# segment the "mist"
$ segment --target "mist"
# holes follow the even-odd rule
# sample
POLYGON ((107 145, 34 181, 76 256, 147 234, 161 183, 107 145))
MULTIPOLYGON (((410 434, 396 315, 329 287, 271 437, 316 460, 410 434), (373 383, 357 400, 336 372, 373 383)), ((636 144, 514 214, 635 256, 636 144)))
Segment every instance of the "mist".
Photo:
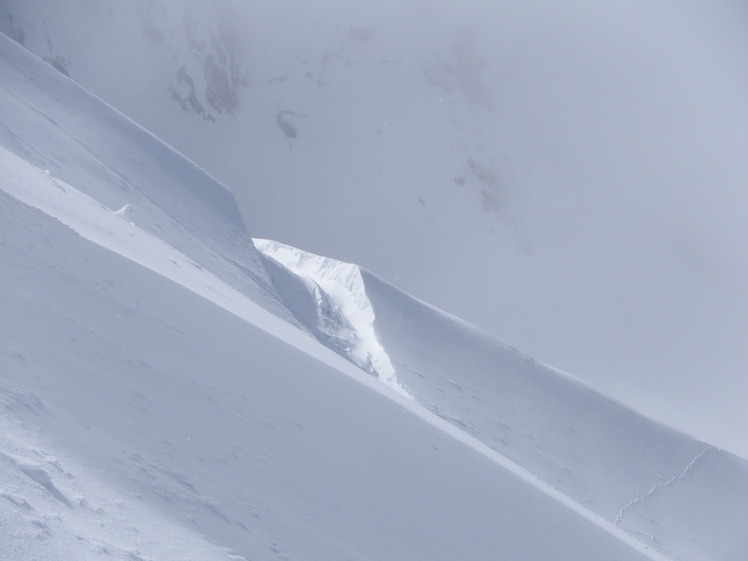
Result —
POLYGON ((652 417, 747 457, 745 394, 748 390, 748 228, 746 224, 748 155, 748 6, 736 1, 528 1, 449 3, 426 0, 368 5, 345 2, 157 1, 135 3, 136 9, 111 0, 90 0, 71 3, 5 0, 0 6, 24 15, 3 23, 6 34, 22 28, 24 44, 39 55, 67 60, 70 76, 189 156, 233 189, 250 233, 365 266, 418 297, 482 327, 534 357, 570 373, 652 417), (211 77, 222 71, 225 97, 237 102, 222 105, 209 95, 211 77), (182 67, 193 82, 176 78, 182 67), (279 115, 290 128, 279 128, 279 115))

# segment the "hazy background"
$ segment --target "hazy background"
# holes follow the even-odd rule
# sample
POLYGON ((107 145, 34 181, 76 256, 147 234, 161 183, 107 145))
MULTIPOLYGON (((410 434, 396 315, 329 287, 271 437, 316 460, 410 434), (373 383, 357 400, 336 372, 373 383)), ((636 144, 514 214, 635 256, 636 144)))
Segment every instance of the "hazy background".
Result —
POLYGON ((160 0, 80 0, 76 2, 0 0, 4 30, 201 164, 233 188, 250 232, 365 266, 417 296, 482 327, 537 358, 569 372, 647 414, 747 457, 748 333, 748 192, 748 3, 688 0, 441 2, 424 0, 362 6, 352 2, 160 0))

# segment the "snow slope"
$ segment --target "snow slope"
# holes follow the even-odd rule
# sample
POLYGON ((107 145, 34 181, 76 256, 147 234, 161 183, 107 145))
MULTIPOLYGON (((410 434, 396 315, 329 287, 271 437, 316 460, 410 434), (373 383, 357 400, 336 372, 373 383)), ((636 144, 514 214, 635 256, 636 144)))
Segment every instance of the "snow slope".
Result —
POLYGON ((262 3, 233 0, 164 0, 57 2, 46 0, 0 0, 0 29, 211 170, 233 190, 253 236, 274 239, 362 265, 417 296, 485 328, 536 357, 571 372, 640 411, 747 457, 744 371, 748 366, 748 261, 745 224, 748 136, 748 77, 742 55, 748 47, 748 14, 739 0, 639 0, 561 3, 545 0, 489 2, 442 2, 431 0, 366 3, 284 0, 262 3))
POLYGON ((555 500, 363 384, 367 375, 348 371, 357 381, 344 376, 332 353, 325 364, 295 350, 293 346, 138 265, 89 242, 51 218, 2 193, 3 228, 3 317, 14 321, 3 325, 2 352, 3 453, 0 557, 4 559, 337 559, 364 558, 415 559, 494 558, 498 554, 517 559, 547 558, 559 552, 574 559, 651 559, 555 500))
MULTIPOLYGON (((17 112, 2 119, 6 132, 40 114, 47 122, 32 135, 6 135, 0 153, 2 165, 0 239, 1 285, 0 465, 0 559, 386 559, 547 558, 560 552, 571 559, 660 559, 658 555, 611 524, 572 503, 512 463, 385 386, 313 339, 310 334, 261 306, 231 283, 171 243, 180 224, 161 230, 132 222, 131 208, 105 205, 105 194, 122 186, 102 181, 83 189, 15 153, 23 141, 27 156, 68 158, 72 171, 85 164, 57 143, 58 128, 48 117, 81 108, 79 125, 105 142, 130 137, 126 155, 154 147, 154 140, 10 42, 0 42, 5 66, 31 78, 2 82, 3 99, 31 99, 41 105, 16 103, 17 112), (100 123, 85 120, 84 111, 92 106, 99 109, 100 123)), ((148 200, 165 196, 190 164, 172 152, 172 166, 148 167, 149 160, 131 162, 143 172, 124 189, 130 196, 149 190, 148 200)), ((218 249, 219 272, 233 246, 222 247, 209 235, 219 230, 225 216, 208 191, 173 202, 178 210, 197 219, 194 229, 210 223, 205 242, 218 249)), ((264 304, 277 297, 268 281, 264 304)), ((252 280, 261 279, 264 269, 254 267, 252 280)), ((157 204, 144 209, 156 216, 157 204)), ((193 168, 191 177, 206 177, 193 168)))
POLYGON ((674 558, 691 559, 742 558, 748 554, 742 525, 748 518, 748 461, 662 426, 613 401, 574 378, 538 362, 472 326, 416 300, 368 272, 362 273, 376 318, 375 327, 383 346, 390 352, 399 381, 428 408, 527 469, 584 506, 674 558))
MULTIPOLYGON (((300 319, 318 298, 318 286, 307 286, 306 295, 285 278, 289 275, 327 280, 327 293, 349 293, 345 300, 358 302, 370 320, 360 338, 366 340, 373 331, 375 343, 370 345, 384 351, 399 386, 426 408, 546 482, 572 500, 675 559, 741 559, 748 555, 748 542, 744 537, 744 521, 748 519, 748 462, 649 420, 613 401, 584 384, 525 355, 475 327, 415 299, 366 270, 263 239, 256 247, 278 267, 269 269, 285 303, 300 319)), ((358 314, 360 310, 342 305, 337 308, 317 307, 316 323, 336 322, 337 315, 358 314)), ((323 336, 320 341, 334 348, 323 336)))
POLYGON ((3 86, 0 90, 0 140, 11 151, 63 181, 80 186, 81 190, 112 210, 128 207, 127 218, 144 230, 158 236, 232 284, 278 314, 283 310, 272 294, 267 276, 243 224, 232 195, 222 184, 145 130, 57 72, 52 72, 33 55, 1 35, 0 72, 3 76, 3 86))
POLYGON ((237 217, 228 191, 185 159, 8 40, 0 40, 2 131, 0 197, 0 294, 0 423, 0 559, 51 559, 479 559, 740 559, 746 549, 740 526, 745 502, 719 498, 745 496, 744 463, 686 438, 652 424, 532 361, 519 378, 535 377, 549 411, 518 407, 510 429, 527 433, 502 450, 495 442, 508 434, 480 428, 491 421, 493 402, 486 390, 487 407, 465 406, 459 387, 486 384, 487 369, 469 362, 503 353, 502 380, 518 401, 528 398, 513 375, 512 364, 529 360, 492 339, 410 298, 355 267, 324 259, 303 259, 307 278, 280 287, 277 267, 269 274, 237 217), (635 461, 610 477, 610 497, 597 488, 609 466, 595 455, 601 442, 594 429, 616 420, 609 407, 634 420, 619 446, 671 446, 654 467, 638 469, 635 461), (326 348, 313 337, 326 334, 305 314, 335 311, 331 317, 371 354, 369 373, 355 365, 360 346, 326 348), (594 414, 597 403, 601 413, 575 426, 585 437, 553 450, 558 420, 568 408, 594 414), (722 516, 720 530, 704 540, 692 497, 700 498, 699 508, 722 516), (414 400, 381 384, 383 356, 414 400), (601 510, 574 495, 584 483, 600 495, 601 510), (593 458, 587 462, 564 457, 576 441, 593 458), (570 474, 555 482, 547 474, 567 463, 570 474), (78 137, 99 140, 82 150, 78 137), (557 386, 566 388, 569 394, 558 400, 557 386), (443 365, 433 362, 451 347, 443 365))

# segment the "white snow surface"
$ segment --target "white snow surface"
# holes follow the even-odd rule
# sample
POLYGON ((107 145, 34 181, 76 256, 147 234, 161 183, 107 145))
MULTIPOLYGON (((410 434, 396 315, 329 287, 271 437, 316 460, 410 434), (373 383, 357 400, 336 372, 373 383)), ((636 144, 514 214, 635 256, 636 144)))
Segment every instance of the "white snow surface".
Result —
POLYGON ((217 296, 232 309, 231 316, 199 293, 227 291, 222 282, 207 274, 196 288, 176 271, 191 263, 107 209, 2 149, 9 182, 3 189, 3 260, 11 272, 4 281, 3 317, 15 320, 5 325, 1 351, 6 363, 1 388, 3 412, 2 545, 2 559, 184 559, 346 558, 376 554, 395 559, 450 559, 465 553, 487 559, 498 550, 518 559, 533 559, 561 549, 577 559, 662 559, 655 551, 583 508, 484 445, 380 385, 299 330, 247 301, 248 315, 232 293, 217 296), (495 524, 512 531, 542 526, 554 519, 560 526, 539 545, 496 531, 495 524), (39 204, 43 214, 18 200, 39 204))
MULTIPOLYGON (((486 329, 536 357, 572 373, 648 415, 748 458, 745 372, 748 368, 748 247, 744 213, 748 195, 748 72, 743 55, 748 49, 748 14, 741 0, 581 0, 570 5, 552 0, 463 1, 413 0, 373 2, 282 0, 255 3, 244 0, 88 0, 84 1, 0 0, 0 29, 210 170, 233 190, 252 236, 276 239, 321 254, 361 264, 409 292, 486 329)), ((104 147, 79 129, 74 136, 96 152, 104 147)), ((45 110, 64 130, 77 124, 45 110)), ((104 201, 115 209, 137 200, 104 201)), ((40 168, 54 170, 59 162, 34 162, 40 168)), ((129 179, 136 169, 117 164, 129 179)), ((64 169, 54 175, 70 181, 64 169)), ((27 121, 41 131, 32 114, 27 121)))
MULTIPOLYGON (((183 157, 12 42, 0 37, 0 295, 0 557, 3 561, 94 560, 209 560, 262 561, 387 559, 393 561, 476 559, 608 561, 741 561, 747 557, 748 481, 746 461, 648 420, 572 378, 535 361, 477 329, 411 297, 363 269, 286 248, 289 267, 273 266, 256 252, 227 190, 183 157), (327 331, 315 330, 320 300, 339 310, 327 331), (353 336, 347 354, 329 343, 349 328, 353 336), (384 363, 411 398, 386 386, 384 363), (381 380, 355 363, 367 356, 381 380)), ((264 241, 264 249, 286 247, 264 241)))
MULTIPOLYGON (((377 346, 385 351, 398 385, 417 402, 559 492, 567 500, 607 520, 676 559, 712 559, 716 551, 735 551, 740 521, 747 518, 748 464, 739 458, 640 416, 572 377, 532 359, 473 326, 413 298, 363 268, 308 253, 277 242, 256 239, 258 249, 285 267, 269 269, 282 299, 303 325, 315 325, 323 314, 308 313, 319 301, 317 279, 332 293, 341 292, 350 300, 353 293, 366 310, 367 328, 377 339, 377 346), (735 509, 724 523, 715 525, 710 514, 724 508, 735 509), (690 483, 695 476, 699 487, 712 491, 694 494, 690 483), (296 274, 301 282, 295 284, 288 279, 288 273, 296 274), (659 503, 679 505, 671 510, 660 507, 659 503)), ((322 343, 344 356, 337 342, 311 329, 322 343)), ((337 315, 326 313, 327 321, 337 315)))
POLYGON ((674 559, 714 559, 746 556, 747 542, 740 527, 748 517, 748 462, 646 418, 570 376, 541 363, 474 327, 410 296, 364 269, 362 274, 366 291, 376 316, 375 329, 393 363, 398 379, 418 403, 519 465, 578 504, 618 526, 674 559))
MULTIPOLYGON (((350 359, 353 363, 372 374, 388 386, 407 396, 407 393, 398 382, 393 366, 387 353, 378 340, 374 327, 375 315, 366 292, 359 266, 316 255, 272 240, 255 239, 254 243, 259 251, 284 267, 301 279, 309 295, 313 300, 316 313, 309 327, 329 347, 350 359)), ((299 310, 299 304, 288 299, 289 291, 283 291, 281 295, 289 308, 302 323, 310 323, 303 320, 305 314, 299 310)))
POLYGON ((277 315, 282 315, 285 309, 270 290, 270 280, 245 229, 231 193, 226 187, 159 139, 57 72, 51 72, 33 55, 0 34, 1 53, 0 66, 4 86, 0 91, 0 141, 9 150, 60 180, 72 185, 108 208, 123 213, 143 230, 159 237, 234 286, 277 315))

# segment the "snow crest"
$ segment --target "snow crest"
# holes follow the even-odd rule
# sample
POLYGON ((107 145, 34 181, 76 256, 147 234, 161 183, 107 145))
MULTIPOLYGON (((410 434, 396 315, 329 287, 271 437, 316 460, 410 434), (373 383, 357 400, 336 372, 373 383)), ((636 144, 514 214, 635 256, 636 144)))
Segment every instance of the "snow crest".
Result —
POLYGON ((302 323, 324 344, 334 350, 396 391, 407 396, 411 396, 398 380, 390 358, 378 339, 374 327, 375 315, 372 305, 367 295, 360 268, 356 265, 317 255, 272 240, 254 239, 255 246, 260 252, 297 278, 313 301, 316 314, 303 313, 297 297, 293 302, 289 297, 288 292, 279 287, 282 297, 285 291, 285 302, 302 323))

